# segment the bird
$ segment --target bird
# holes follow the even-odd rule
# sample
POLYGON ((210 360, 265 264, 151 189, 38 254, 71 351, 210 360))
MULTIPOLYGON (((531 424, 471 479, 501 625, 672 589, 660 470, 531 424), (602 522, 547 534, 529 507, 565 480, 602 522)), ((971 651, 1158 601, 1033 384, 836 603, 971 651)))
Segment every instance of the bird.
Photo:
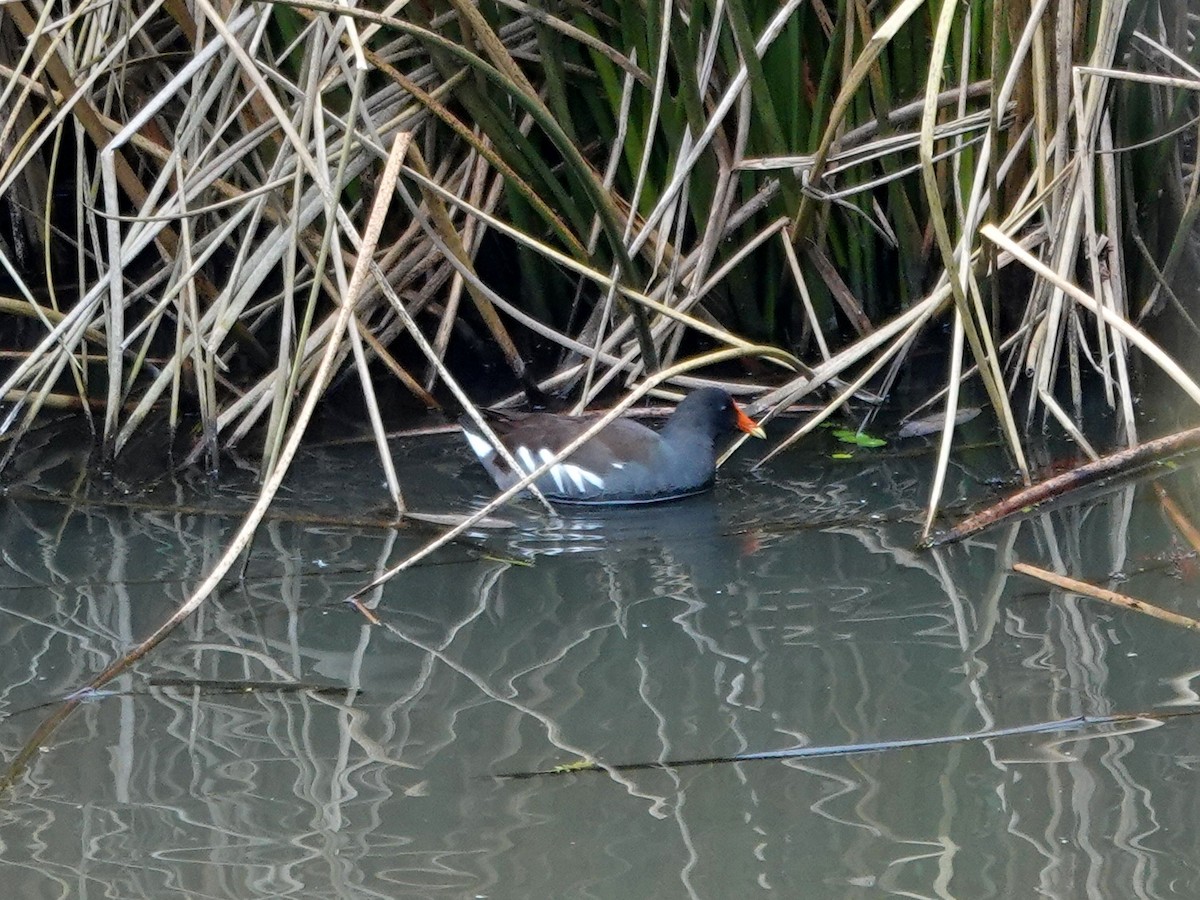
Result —
MULTIPOLYGON (((718 440, 739 431, 763 439, 765 431, 739 408, 729 393, 721 388, 707 387, 689 393, 658 432, 628 418, 617 419, 537 479, 535 485, 549 501, 570 504, 645 504, 675 499, 708 490, 715 481, 718 440)), ((553 457, 592 425, 594 418, 547 413, 484 411, 489 425, 520 467, 515 471, 468 417, 459 422, 470 448, 501 490, 506 490, 553 457)))

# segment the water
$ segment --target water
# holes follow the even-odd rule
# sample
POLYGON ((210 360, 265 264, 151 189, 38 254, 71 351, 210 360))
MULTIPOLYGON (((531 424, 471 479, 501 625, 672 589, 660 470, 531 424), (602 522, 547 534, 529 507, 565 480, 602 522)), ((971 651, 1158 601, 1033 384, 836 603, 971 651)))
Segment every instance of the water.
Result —
MULTIPOLYGON (((0 804, 0 877, 5 897, 139 898, 410 897, 567 898, 1200 897, 1197 719, 1188 716, 980 739, 969 735, 1081 716, 1196 710, 1197 636, 1159 621, 1047 590, 1008 568, 1022 560, 1115 588, 1195 616, 1195 564, 1165 523, 1148 482, 1123 486, 935 553, 913 550, 931 462, 921 440, 835 462, 818 440, 756 473, 735 460, 713 494, 659 507, 548 518, 532 503, 508 511, 515 528, 474 533, 368 597, 382 624, 373 625, 341 600, 427 538, 425 531, 336 526, 313 516, 372 517, 382 478, 366 446, 329 447, 304 455, 273 519, 261 529, 242 585, 232 581, 160 647, 89 700, 46 740, 0 804), (698 760, 780 749, 864 745, 860 753, 507 778, 592 758, 613 765, 698 760)), ((27 445, 0 509, 1 748, 7 765, 58 701, 136 643, 172 612, 218 557, 254 484, 234 470, 219 483, 106 483, 81 478, 74 443, 47 433, 27 445)), ((483 500, 487 482, 452 436, 406 441, 396 456, 413 507, 464 512, 483 500)), ((980 477, 997 472, 995 450, 967 451, 954 467, 949 497, 981 494, 980 477)), ((1185 508, 1200 509, 1189 468, 1160 480, 1185 508)))

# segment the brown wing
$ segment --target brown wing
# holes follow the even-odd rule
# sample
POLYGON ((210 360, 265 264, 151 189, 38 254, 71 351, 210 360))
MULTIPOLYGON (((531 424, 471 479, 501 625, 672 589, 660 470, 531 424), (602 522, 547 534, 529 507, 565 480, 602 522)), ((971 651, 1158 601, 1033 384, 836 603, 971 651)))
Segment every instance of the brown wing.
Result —
MULTIPOLYGON (((536 455, 543 449, 556 453, 576 439, 596 421, 595 417, 572 417, 541 413, 517 414, 506 413, 491 423, 506 446, 515 453, 523 445, 536 455)), ((659 434, 631 419, 618 419, 607 426, 571 455, 571 461, 577 465, 597 471, 610 466, 614 462, 646 463, 651 459, 660 442, 659 434)))
MULTIPOLYGON (((662 474, 650 465, 661 456, 662 440, 655 432, 633 421, 621 419, 611 423, 563 462, 555 463, 537 482, 538 488, 549 497, 570 502, 628 502, 662 494, 662 474)), ((596 422, 596 417, 571 417, 539 413, 489 413, 489 423, 519 466, 519 474, 477 432, 468 420, 460 420, 466 437, 477 457, 499 487, 503 489, 512 485, 519 477, 551 461, 556 454, 579 437, 596 422)))

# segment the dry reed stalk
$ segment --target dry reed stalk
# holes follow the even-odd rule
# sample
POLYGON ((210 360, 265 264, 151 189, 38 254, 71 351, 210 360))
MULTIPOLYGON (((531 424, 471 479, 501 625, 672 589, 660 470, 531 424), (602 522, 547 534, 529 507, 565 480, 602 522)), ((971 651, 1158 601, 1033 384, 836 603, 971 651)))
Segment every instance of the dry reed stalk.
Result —
POLYGON ((1116 606, 1144 614, 1168 623, 1189 629, 1200 629, 1200 620, 1178 614, 1134 598, 1095 585, 1023 563, 1014 563, 1013 567, 1014 571, 1024 574, 1069 592, 1083 595, 1116 606))
MULTIPOLYGON (((238 557, 249 544, 285 477, 323 390, 332 374, 338 341, 330 341, 279 457, 277 465, 269 474, 258 497, 221 556, 185 601, 138 646, 110 664, 90 681, 85 690, 99 689, 153 649, 205 602, 236 562, 238 557)), ((378 195, 360 245, 358 259, 341 304, 335 329, 340 332, 348 328, 355 299, 366 280, 370 267, 370 259, 379 237, 393 188, 398 179, 402 160, 408 147, 410 136, 401 132, 395 138, 381 182, 385 189, 378 195)), ((0 788, 7 787, 37 751, 41 744, 79 705, 84 691, 79 691, 65 702, 38 726, 32 737, 15 757, 0 788)))

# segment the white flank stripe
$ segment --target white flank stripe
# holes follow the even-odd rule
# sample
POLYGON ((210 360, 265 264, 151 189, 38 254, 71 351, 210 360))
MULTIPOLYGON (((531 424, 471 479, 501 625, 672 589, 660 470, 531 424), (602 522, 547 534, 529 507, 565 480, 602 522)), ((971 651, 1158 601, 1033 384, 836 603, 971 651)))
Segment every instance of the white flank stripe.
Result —
POLYGON ((525 473, 528 474, 537 468, 537 464, 528 448, 521 446, 516 450, 516 456, 525 468, 525 473))
POLYGON ((495 451, 492 445, 483 437, 470 431, 463 431, 472 450, 478 458, 482 460, 495 451))
POLYGON ((625 465, 623 464, 625 463, 616 462, 612 463, 612 468, 619 470, 624 469, 625 465))
MULTIPOLYGON (((557 488, 560 493, 565 490, 561 469, 561 464, 556 464, 550 468, 549 473, 555 482, 557 488)), ((543 464, 550 462, 554 457, 554 453, 544 448, 538 450, 543 464)))
POLYGON ((576 486, 578 491, 582 493, 584 490, 584 482, 581 476, 579 467, 572 464, 563 464, 563 468, 566 474, 572 479, 576 486))
POLYGON ((570 464, 564 464, 565 471, 569 475, 576 485, 580 493, 586 492, 585 482, 589 483, 598 489, 603 489, 604 485, 604 480, 595 474, 576 465, 570 464))
POLYGON ((559 492, 564 494, 567 490, 563 477, 563 468, 562 464, 555 464, 549 471, 554 480, 559 492))

